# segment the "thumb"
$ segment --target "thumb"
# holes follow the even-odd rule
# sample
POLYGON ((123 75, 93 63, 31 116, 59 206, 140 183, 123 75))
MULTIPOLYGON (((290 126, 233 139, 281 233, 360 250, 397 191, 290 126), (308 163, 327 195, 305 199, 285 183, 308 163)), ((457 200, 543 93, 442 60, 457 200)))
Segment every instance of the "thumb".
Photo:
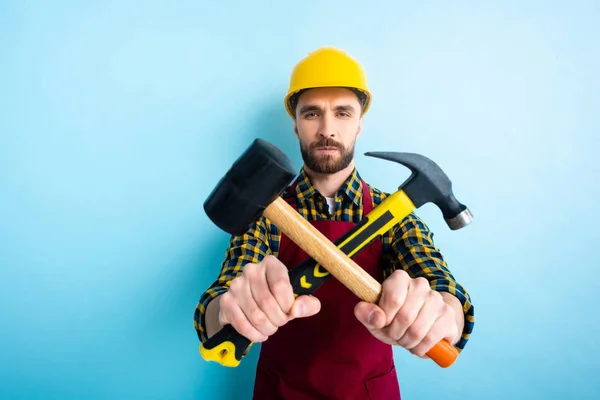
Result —
POLYGON ((320 301, 315 297, 308 295, 302 295, 297 297, 292 306, 290 313, 293 318, 309 317, 316 314, 320 311, 321 305, 320 301))
POLYGON ((385 325, 386 321, 385 314, 382 309, 375 304, 367 302, 361 301, 355 307, 354 312, 357 319, 366 327, 371 330, 376 329, 382 329, 385 325))

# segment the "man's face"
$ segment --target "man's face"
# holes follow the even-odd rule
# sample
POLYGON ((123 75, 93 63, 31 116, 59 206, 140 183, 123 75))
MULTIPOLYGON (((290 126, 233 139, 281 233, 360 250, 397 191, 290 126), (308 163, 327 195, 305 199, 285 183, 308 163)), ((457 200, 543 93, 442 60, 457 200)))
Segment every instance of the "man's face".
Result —
POLYGON ((300 142, 301 153, 306 167, 315 172, 332 174, 345 169, 353 160, 355 142, 360 133, 362 124, 361 106, 355 93, 345 88, 317 88, 308 90, 300 96, 296 109, 295 132, 300 142))

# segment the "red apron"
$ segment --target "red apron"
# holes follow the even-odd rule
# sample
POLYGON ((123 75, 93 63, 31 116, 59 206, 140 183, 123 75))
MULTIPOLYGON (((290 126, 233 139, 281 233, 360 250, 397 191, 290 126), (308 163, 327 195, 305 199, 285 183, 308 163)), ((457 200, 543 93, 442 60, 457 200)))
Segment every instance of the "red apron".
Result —
MULTIPOLYGON (((400 391, 394 363, 392 347, 376 339, 354 316, 354 307, 361 300, 332 276, 313 295, 321 301, 321 311, 313 317, 293 319, 262 344, 259 360, 257 365, 253 400, 285 399, 290 400, 336 399, 369 400, 400 400, 400 391)), ((354 261, 381 283, 383 279, 381 240, 379 238, 354 257, 354 261)), ((310 257, 282 233, 279 258, 290 269, 310 257)), ((309 222, 333 242, 355 225, 350 222, 320 220, 309 222)), ((362 181, 364 216, 374 208, 367 183, 362 181)), ((292 188, 293 197, 286 199, 296 209, 295 183, 292 188)))

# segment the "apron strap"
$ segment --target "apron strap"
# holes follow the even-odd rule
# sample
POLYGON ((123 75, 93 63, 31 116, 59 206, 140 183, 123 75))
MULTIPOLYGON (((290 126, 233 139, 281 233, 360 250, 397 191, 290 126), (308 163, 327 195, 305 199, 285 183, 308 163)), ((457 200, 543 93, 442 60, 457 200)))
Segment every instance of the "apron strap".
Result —
POLYGON ((284 198, 285 201, 289 204, 295 209, 296 209, 296 203, 297 193, 296 191, 297 181, 294 181, 292 185, 290 187, 287 194, 284 198))
POLYGON ((362 188, 363 217, 370 213, 373 210, 374 206, 370 192, 370 188, 368 184, 363 180, 361 179, 362 184, 362 188))

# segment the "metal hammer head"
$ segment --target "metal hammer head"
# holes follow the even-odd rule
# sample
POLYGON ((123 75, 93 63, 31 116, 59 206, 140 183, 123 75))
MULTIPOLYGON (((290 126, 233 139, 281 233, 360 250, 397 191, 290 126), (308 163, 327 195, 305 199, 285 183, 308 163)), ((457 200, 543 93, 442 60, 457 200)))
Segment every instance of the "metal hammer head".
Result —
POLYGON ((223 230, 233 235, 240 235, 247 231, 251 223, 258 219, 266 207, 274 201, 283 191, 296 174, 295 169, 290 159, 279 149, 263 139, 255 139, 247 149, 234 163, 227 173, 218 183, 204 203, 204 210, 213 223, 223 230))
POLYGON ((459 229, 469 224, 473 218, 467 207, 459 202, 453 194, 451 181, 438 165, 428 158, 418 154, 402 152, 367 152, 365 155, 397 162, 407 167, 412 171, 411 176, 398 188, 405 192, 417 209, 428 202, 432 202, 438 206, 442 212, 444 218, 450 229, 455 230, 459 229))

